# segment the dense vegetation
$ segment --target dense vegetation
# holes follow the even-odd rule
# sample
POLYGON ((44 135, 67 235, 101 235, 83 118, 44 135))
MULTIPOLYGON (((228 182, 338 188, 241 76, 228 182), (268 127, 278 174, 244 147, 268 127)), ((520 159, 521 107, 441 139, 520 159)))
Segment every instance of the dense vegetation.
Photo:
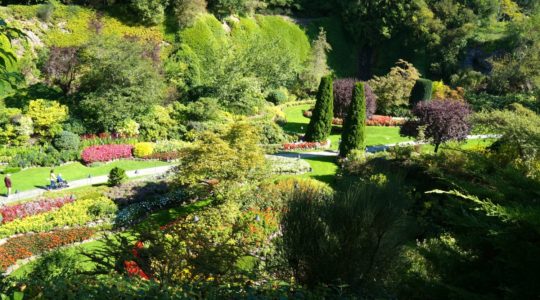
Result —
POLYGON ((264 299, 293 298, 322 299, 532 299, 540 295, 540 224, 540 5, 535 1, 513 0, 364 0, 0 0, 0 173, 5 184, 0 189, 0 244, 0 298, 148 299, 264 299), (33 200, 19 196, 51 180, 51 189, 59 172, 82 188, 53 192, 33 200), (103 176, 103 185, 90 185, 92 178, 103 176), (401 140, 407 144, 387 145, 401 140))

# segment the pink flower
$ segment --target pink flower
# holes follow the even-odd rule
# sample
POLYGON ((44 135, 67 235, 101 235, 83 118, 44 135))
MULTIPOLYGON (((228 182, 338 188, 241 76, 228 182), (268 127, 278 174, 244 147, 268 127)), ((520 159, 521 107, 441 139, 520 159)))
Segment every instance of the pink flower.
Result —
POLYGON ((132 153, 133 145, 98 145, 96 146, 91 146, 84 149, 81 155, 82 160, 86 163, 100 162, 104 162, 122 158, 132 158, 132 153))

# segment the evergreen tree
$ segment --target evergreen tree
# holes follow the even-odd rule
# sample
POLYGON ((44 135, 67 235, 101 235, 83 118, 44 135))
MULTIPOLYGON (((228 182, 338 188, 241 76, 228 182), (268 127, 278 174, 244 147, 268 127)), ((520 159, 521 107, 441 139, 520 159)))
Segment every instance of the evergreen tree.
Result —
POLYGON ((333 116, 333 81, 332 76, 329 75, 322 78, 321 81, 318 92, 316 105, 306 132, 305 139, 312 142, 321 141, 326 141, 331 132, 333 116))
POLYGON ((340 157, 346 157, 353 149, 364 149, 365 145, 366 110, 366 100, 365 96, 364 83, 360 82, 355 84, 353 99, 350 106, 350 110, 345 121, 342 136, 342 140, 340 146, 340 157))
POLYGON ((413 107, 418 103, 422 101, 430 101, 432 97, 433 86, 433 82, 432 81, 428 79, 421 78, 416 81, 416 83, 411 92, 409 104, 413 107))

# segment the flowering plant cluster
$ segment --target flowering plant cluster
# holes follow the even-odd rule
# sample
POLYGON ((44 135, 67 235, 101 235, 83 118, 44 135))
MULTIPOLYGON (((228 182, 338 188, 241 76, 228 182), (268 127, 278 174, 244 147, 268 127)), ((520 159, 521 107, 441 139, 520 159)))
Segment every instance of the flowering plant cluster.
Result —
POLYGON ((27 258, 37 254, 63 246, 86 240, 93 236, 96 230, 89 228, 74 228, 72 229, 65 229, 57 230, 52 232, 27 235, 11 238, 4 244, 0 246, 0 270, 4 270, 10 266, 15 264, 17 260, 27 258))
POLYGON ((61 207, 76 200, 75 198, 70 196, 66 196, 62 198, 48 199, 44 199, 37 201, 24 203, 16 205, 3 207, 0 208, 0 222, 2 224, 14 221, 16 219, 21 219, 30 216, 35 215, 53 210, 61 207))
POLYGON ((326 142, 305 142, 287 143, 283 144, 283 150, 288 151, 299 150, 316 149, 325 147, 329 146, 329 142, 328 141, 326 142))
POLYGON ((81 226, 93 221, 108 219, 112 217, 118 209, 112 200, 105 197, 98 198, 90 198, 80 199, 72 203, 66 204, 58 209, 43 213, 27 217, 23 219, 16 219, 11 222, 4 224, 0 227, 0 238, 4 238, 12 236, 15 234, 33 232, 43 232, 67 226, 72 227, 81 226))
POLYGON ((151 198, 128 206, 122 209, 116 214, 115 223, 117 226, 121 226, 128 225, 132 224, 145 215, 149 213, 160 209, 168 206, 174 203, 179 203, 185 200, 185 193, 181 190, 174 190, 176 191, 167 194, 163 196, 155 198, 151 198))
POLYGON ((312 169, 310 165, 307 161, 300 159, 288 157, 273 156, 269 156, 265 159, 269 162, 271 173, 276 174, 302 174, 306 173, 311 172, 312 169))
POLYGON ((367 126, 399 126, 403 125, 406 121, 405 119, 399 118, 394 118, 390 116, 374 115, 369 119, 366 121, 367 126))
POLYGON ((126 158, 132 158, 132 153, 133 145, 128 145, 123 144, 119 145, 105 145, 91 146, 84 149, 81 156, 82 160, 86 163, 101 162, 105 162, 110 161, 115 159, 126 158))

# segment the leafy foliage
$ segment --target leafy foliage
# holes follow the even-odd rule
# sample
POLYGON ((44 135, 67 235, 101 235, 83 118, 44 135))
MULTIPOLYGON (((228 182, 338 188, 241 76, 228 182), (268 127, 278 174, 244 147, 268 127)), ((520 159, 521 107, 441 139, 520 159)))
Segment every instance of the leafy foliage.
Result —
POLYGON ((305 140, 314 142, 321 141, 326 141, 326 140, 330 134, 332 128, 333 110, 333 80, 331 76, 327 76, 322 78, 319 88, 316 105, 305 135, 305 140))
POLYGON ((117 186, 118 186, 122 183, 127 179, 126 171, 125 170, 118 167, 115 167, 111 169, 111 170, 108 177, 108 185, 112 187, 117 186))
POLYGON ((150 109, 152 105, 159 104, 163 98, 163 83, 158 72, 149 59, 144 56, 145 50, 139 43, 115 38, 97 38, 83 49, 83 65, 92 66, 81 78, 81 86, 79 94, 80 100, 79 113, 90 129, 96 132, 114 131, 127 118, 137 120, 150 109))
POLYGON ((74 91, 76 87, 76 81, 80 71, 80 64, 78 54, 79 49, 76 47, 52 47, 49 51, 49 56, 43 67, 43 72, 46 77, 49 84, 58 85, 66 95, 74 91))
POLYGON ((416 82, 411 92, 409 103, 413 107, 418 103, 422 101, 427 101, 431 100, 432 95, 433 91, 433 83, 431 80, 427 79, 419 78, 416 82))
POLYGON ((435 153, 441 144, 451 140, 464 141, 471 130, 469 119, 471 112, 469 105, 464 102, 456 100, 447 99, 445 100, 437 100, 426 102, 421 102, 417 104, 413 110, 413 115, 418 119, 407 121, 400 130, 401 135, 414 137, 431 141, 435 146, 435 153))
POLYGON ((71 132, 67 131, 63 131, 54 138, 53 143, 56 148, 61 151, 77 151, 79 150, 80 142, 80 137, 77 135, 71 132))
POLYGON ((44 139, 50 139, 52 138, 62 131, 62 124, 68 117, 68 109, 66 106, 62 105, 55 101, 50 101, 41 99, 30 101, 27 110, 26 115, 32 118, 35 133, 44 139))
MULTIPOLYGON (((339 118, 345 119, 350 108, 350 104, 353 97, 353 93, 357 80, 353 78, 347 78, 343 79, 338 79, 334 81, 334 117, 339 118)), ((364 83, 364 92, 366 99, 366 117, 371 118, 375 113, 377 105, 377 97, 369 85, 370 84, 364 83)))
POLYGON ((319 284, 347 284, 349 288, 365 295, 376 293, 391 275, 399 254, 399 250, 407 240, 407 219, 405 212, 410 205, 406 196, 401 193, 399 182, 389 182, 381 186, 370 184, 357 184, 348 187, 330 200, 313 193, 294 193, 282 221, 284 248, 288 262, 294 271, 295 277, 303 283, 312 286, 319 284))
POLYGON ((365 149, 366 121, 366 105, 365 88, 364 83, 356 83, 353 95, 353 101, 351 102, 345 123, 339 148, 339 155, 342 157, 347 157, 351 151, 356 149, 361 150, 365 149))
POLYGON ((411 64, 400 59, 387 75, 381 77, 376 76, 368 82, 377 96, 377 111, 384 115, 390 115, 393 109, 408 105, 411 92, 420 75, 417 69, 411 64))

